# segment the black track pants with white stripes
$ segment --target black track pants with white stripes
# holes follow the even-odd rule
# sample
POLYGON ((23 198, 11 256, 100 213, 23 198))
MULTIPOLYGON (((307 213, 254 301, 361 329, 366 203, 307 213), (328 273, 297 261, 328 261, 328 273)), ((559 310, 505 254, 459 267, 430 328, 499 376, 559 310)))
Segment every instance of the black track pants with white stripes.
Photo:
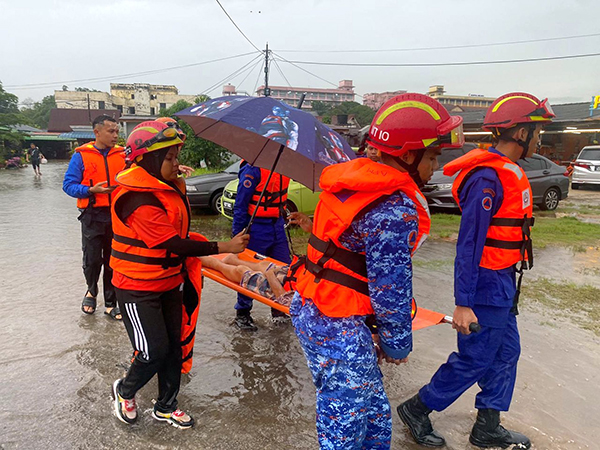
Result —
POLYGON ((120 385, 120 395, 126 399, 131 399, 156 373, 158 376, 159 395, 155 407, 162 412, 172 412, 178 407, 176 398, 179 391, 181 371, 181 342, 182 302, 183 294, 179 287, 166 292, 151 292, 116 289, 118 304, 123 314, 124 322, 131 342, 137 354, 125 378, 120 385))

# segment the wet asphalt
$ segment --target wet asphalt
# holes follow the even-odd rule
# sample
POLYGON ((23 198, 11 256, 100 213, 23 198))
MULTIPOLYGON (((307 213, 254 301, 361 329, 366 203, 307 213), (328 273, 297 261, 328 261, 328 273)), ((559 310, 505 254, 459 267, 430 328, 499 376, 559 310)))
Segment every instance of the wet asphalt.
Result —
MULTIPOLYGON (((4 400, 0 410, 0 449, 9 449, 281 449, 318 449, 314 420, 314 388, 300 348, 291 327, 270 324, 268 308, 257 304, 253 313, 260 330, 255 333, 240 333, 232 325, 235 296, 231 291, 208 280, 203 292, 192 373, 183 376, 180 405, 196 417, 196 428, 184 432, 155 421, 148 414, 157 389, 154 380, 137 395, 141 418, 133 427, 121 423, 112 415, 110 384, 124 373, 131 350, 123 325, 104 316, 101 299, 95 316, 82 315, 80 305, 85 288, 81 265, 81 241, 75 201, 60 190, 67 162, 52 162, 42 167, 42 178, 35 178, 30 168, 13 171, 0 170, 0 396, 4 400)), ((504 424, 530 435, 536 449, 597 449, 600 438, 599 338, 567 321, 548 327, 551 311, 526 312, 520 316, 523 351, 511 413, 504 415, 504 424)), ((393 407, 416 392, 455 347, 455 335, 447 324, 415 332, 415 349, 407 366, 383 366, 385 385, 393 407)), ((426 244, 415 263, 415 290, 422 306, 448 313, 453 311, 452 274, 453 244, 438 241, 426 244)), ((435 426, 446 436, 449 449, 472 449, 466 441, 475 416, 474 387, 443 413, 431 415, 435 426)), ((538 255, 538 275, 570 277, 568 270, 558 270, 553 262, 559 258, 576 277, 578 265, 592 264, 597 256, 579 256, 565 249, 550 249, 538 255)), ((417 449, 394 414, 393 449, 417 449)))

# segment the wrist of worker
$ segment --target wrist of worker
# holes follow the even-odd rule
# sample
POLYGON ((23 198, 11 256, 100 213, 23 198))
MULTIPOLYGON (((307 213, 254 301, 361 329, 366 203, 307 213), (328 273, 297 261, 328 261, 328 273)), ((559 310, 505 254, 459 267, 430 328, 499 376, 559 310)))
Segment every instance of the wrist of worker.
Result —
POLYGON ((396 359, 403 359, 407 357, 412 350, 412 341, 409 346, 405 348, 397 349, 393 348, 389 346, 381 339, 378 344, 385 354, 390 357, 396 359))

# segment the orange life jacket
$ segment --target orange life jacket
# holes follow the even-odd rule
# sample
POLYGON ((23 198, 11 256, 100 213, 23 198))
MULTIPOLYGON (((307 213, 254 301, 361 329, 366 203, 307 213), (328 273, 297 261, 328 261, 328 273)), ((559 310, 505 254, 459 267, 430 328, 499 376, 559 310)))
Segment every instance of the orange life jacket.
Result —
POLYGON ((115 271, 132 279, 143 280, 157 280, 176 276, 182 273, 183 258, 170 253, 166 249, 148 248, 135 231, 129 228, 119 215, 119 200, 126 194, 133 191, 142 192, 151 192, 159 201, 171 222, 181 238, 187 238, 190 225, 190 215, 189 204, 185 195, 185 181, 177 179, 177 185, 181 194, 167 184, 152 176, 141 167, 135 165, 119 173, 116 178, 119 187, 116 191, 111 211, 113 231, 112 249, 110 265, 115 271))
MULTIPOLYGON (((429 232, 431 222, 427 203, 416 184, 408 174, 366 158, 360 158, 347 162, 329 166, 323 170, 320 181, 323 191, 316 209, 312 235, 310 237, 304 269, 297 272, 296 289, 304 299, 310 298, 322 313, 330 317, 348 317, 354 315, 368 315, 373 313, 369 295, 365 254, 352 252, 343 247, 339 240, 340 236, 351 224, 357 215, 372 208, 374 204, 384 198, 400 191, 408 196, 416 204, 419 225, 418 230, 410 239, 413 244, 411 254, 415 252, 425 239, 429 232)), ((399 217, 398 220, 410 220, 415 217, 399 217)))
POLYGON ((454 182, 452 192, 455 200, 458 204, 461 189, 470 175, 479 168, 488 167, 495 170, 502 185, 504 195, 502 204, 497 212, 493 217, 488 230, 481 260, 480 267, 495 270, 507 268, 519 262, 523 262, 523 268, 532 268, 533 258, 530 230, 533 225, 533 217, 532 192, 527 176, 521 168, 507 157, 496 154, 483 149, 474 149, 463 156, 447 164, 444 168, 444 174, 451 176, 460 171, 454 182), (529 260, 529 264, 524 263, 529 260))
MULTIPOLYGON (((114 186, 115 176, 125 167, 125 155, 123 147, 115 146, 105 155, 94 147, 95 141, 93 141, 75 149, 75 151, 81 155, 84 168, 81 184, 90 187, 95 185, 100 182, 107 182, 106 187, 114 186)), ((89 206, 96 207, 110 207, 112 194, 95 194, 90 197, 77 199, 77 208, 84 209, 89 206)))
POLYGON ((258 206, 256 217, 277 218, 281 216, 283 208, 286 204, 288 187, 290 182, 289 178, 279 174, 273 173, 263 197, 259 202, 260 195, 266 184, 270 171, 260 167, 261 175, 261 179, 259 183, 256 187, 248 207, 248 214, 252 215, 258 206))

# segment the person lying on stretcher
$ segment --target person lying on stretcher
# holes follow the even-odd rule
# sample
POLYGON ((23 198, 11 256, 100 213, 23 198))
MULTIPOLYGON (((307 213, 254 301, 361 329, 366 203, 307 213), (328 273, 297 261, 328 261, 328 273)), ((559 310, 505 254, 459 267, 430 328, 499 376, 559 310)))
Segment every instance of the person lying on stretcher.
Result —
POLYGON ((284 306, 289 307, 294 295, 294 291, 284 289, 285 279, 289 266, 287 265, 277 265, 269 261, 251 262, 239 259, 236 255, 231 254, 221 260, 209 256, 200 258, 203 266, 204 267, 219 271, 228 279, 253 292, 276 302, 284 306))

